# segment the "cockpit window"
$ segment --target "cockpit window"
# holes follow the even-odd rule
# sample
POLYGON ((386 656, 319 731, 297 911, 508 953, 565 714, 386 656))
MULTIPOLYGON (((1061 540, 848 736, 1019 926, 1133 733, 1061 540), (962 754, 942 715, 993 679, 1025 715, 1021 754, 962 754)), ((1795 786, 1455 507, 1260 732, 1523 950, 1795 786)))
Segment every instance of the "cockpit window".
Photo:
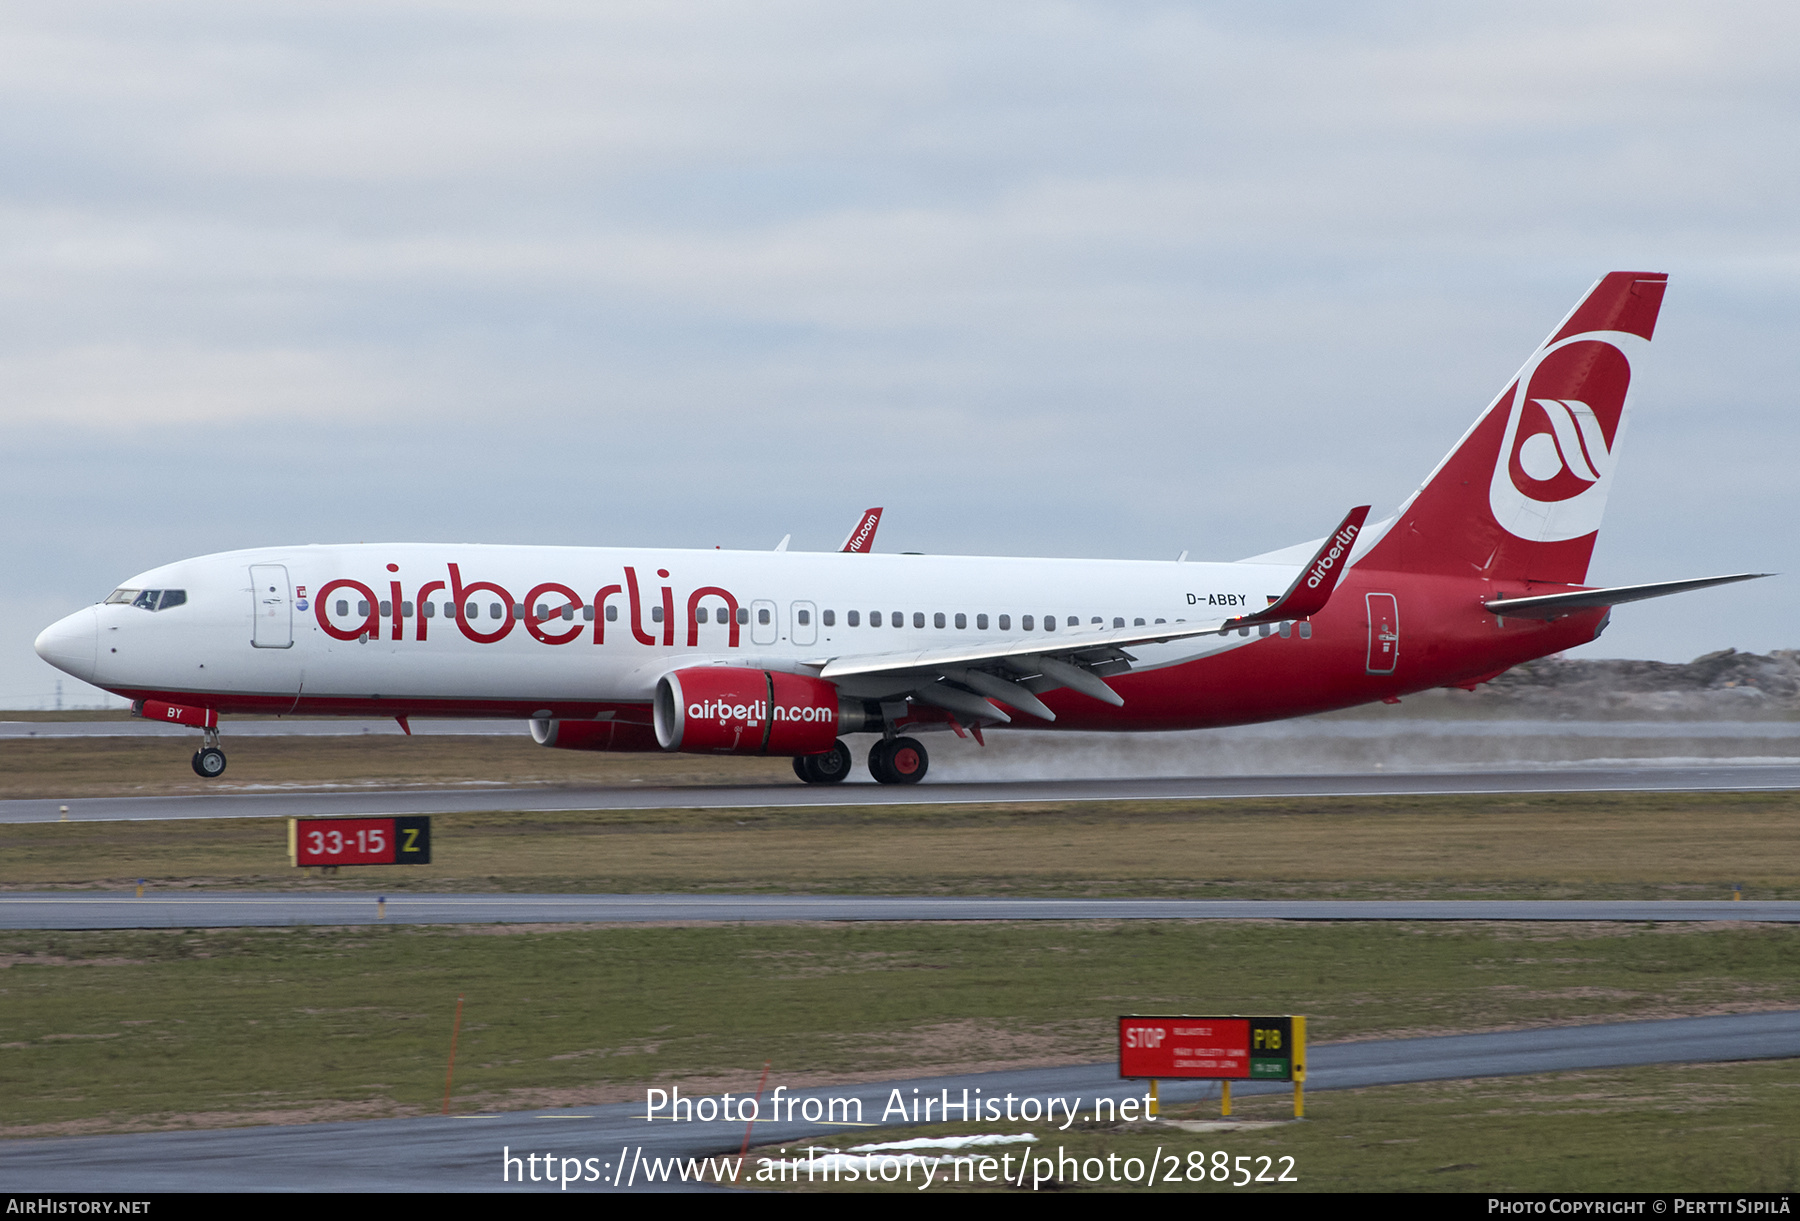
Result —
POLYGON ((187 599, 186 590, 136 590, 120 588, 114 591, 104 600, 104 604, 128 604, 135 607, 152 611, 183 605, 187 599))

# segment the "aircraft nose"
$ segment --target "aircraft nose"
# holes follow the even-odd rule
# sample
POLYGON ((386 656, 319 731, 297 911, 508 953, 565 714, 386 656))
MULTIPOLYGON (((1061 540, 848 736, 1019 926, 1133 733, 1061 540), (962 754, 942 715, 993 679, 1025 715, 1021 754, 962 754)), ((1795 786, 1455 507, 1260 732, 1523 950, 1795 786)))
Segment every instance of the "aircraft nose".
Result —
POLYGON ((63 671, 84 681, 93 681, 95 675, 98 635, 98 617, 96 609, 90 606, 58 621, 47 628, 36 638, 34 649, 43 660, 63 671))

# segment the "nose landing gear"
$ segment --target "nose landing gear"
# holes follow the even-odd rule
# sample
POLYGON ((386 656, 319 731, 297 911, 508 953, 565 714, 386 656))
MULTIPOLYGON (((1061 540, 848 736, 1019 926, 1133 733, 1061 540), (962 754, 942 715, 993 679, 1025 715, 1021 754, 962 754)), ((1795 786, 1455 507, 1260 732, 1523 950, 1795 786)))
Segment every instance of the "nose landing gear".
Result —
POLYGON ((226 768, 227 762, 225 754, 219 747, 219 735, 217 729, 207 729, 205 734, 203 747, 193 755, 192 766, 195 773, 203 779, 212 779, 222 775, 226 768))

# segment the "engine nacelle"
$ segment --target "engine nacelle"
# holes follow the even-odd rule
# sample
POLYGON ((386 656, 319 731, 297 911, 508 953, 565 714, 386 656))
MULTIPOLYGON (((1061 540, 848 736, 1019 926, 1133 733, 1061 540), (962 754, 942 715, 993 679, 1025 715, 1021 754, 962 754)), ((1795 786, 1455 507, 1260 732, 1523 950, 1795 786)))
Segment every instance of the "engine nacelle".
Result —
POLYGON ((818 754, 830 750, 839 734, 863 728, 865 717, 861 701, 841 700, 835 684, 808 676, 738 667, 700 666, 675 671, 659 679, 654 698, 655 738, 665 751, 790 756, 818 754))
POLYGON ((531 736, 539 745, 561 749, 621 752, 650 752, 659 749, 655 733, 650 725, 618 721, 534 719, 530 721, 531 736))

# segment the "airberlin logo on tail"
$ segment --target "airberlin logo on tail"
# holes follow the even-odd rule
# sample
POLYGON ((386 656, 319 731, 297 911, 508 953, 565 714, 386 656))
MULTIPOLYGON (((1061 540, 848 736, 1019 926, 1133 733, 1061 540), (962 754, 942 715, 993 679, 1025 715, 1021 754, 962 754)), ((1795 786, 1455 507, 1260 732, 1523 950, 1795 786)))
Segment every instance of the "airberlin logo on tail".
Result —
POLYGON ((1353 523, 1342 528, 1333 538, 1329 549, 1321 554, 1307 575, 1306 586, 1310 589, 1316 589, 1326 578, 1352 545, 1359 532, 1359 527, 1353 523))
POLYGON ((1561 541, 1592 535, 1599 527, 1623 429, 1631 377, 1631 352, 1647 347, 1648 340, 1624 332, 1591 332, 1569 337, 1538 351, 1503 398, 1509 412, 1490 485, 1490 507, 1498 524, 1517 537, 1535 542, 1561 541))

